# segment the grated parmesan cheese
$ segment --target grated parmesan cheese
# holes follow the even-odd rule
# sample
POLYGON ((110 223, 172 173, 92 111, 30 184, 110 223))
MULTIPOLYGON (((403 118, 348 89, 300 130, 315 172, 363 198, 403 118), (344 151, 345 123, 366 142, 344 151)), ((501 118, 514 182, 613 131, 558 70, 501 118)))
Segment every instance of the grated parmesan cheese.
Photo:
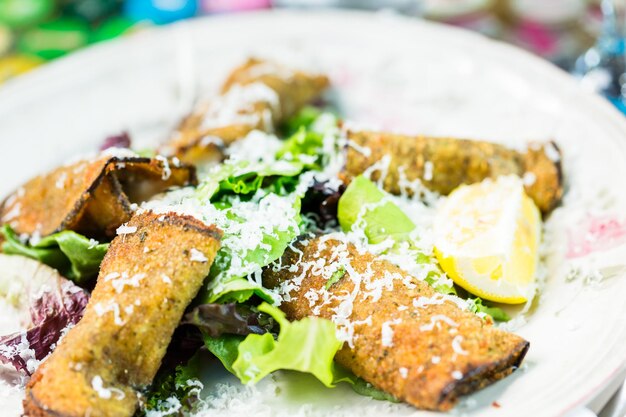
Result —
POLYGON ((114 393, 117 400, 124 400, 125 396, 124 392, 121 390, 113 387, 105 388, 104 383, 102 379, 98 374, 92 378, 91 385, 96 392, 100 398, 107 399, 111 399, 114 393))
POLYGON ((128 227, 126 223, 118 227, 116 231, 117 235, 123 235, 135 233, 137 231, 137 227, 135 226, 129 226, 128 227))
POLYGON ((381 327, 381 342, 382 346, 389 347, 393 346, 393 340, 394 332, 391 326, 401 323, 401 319, 394 319, 396 320, 388 321, 384 322, 381 327))
POLYGON ((190 251, 190 260, 196 262, 204 263, 208 262, 208 258, 200 251, 194 248, 193 247, 190 251))

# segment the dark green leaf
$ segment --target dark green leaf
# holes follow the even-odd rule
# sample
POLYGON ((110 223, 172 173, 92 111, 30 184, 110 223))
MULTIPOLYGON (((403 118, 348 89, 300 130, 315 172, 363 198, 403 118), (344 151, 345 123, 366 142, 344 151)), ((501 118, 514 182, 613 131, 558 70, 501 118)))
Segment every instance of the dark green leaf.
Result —
POLYGON ((296 115, 287 120, 283 127, 284 132, 286 136, 290 136, 297 132, 302 128, 308 129, 322 113, 320 109, 310 106, 306 106, 299 111, 296 115))
POLYGON ((244 339, 243 336, 224 334, 216 338, 211 337, 205 334, 203 334, 204 343, 206 347, 211 353, 217 357, 228 371, 234 374, 233 365, 238 356, 238 348, 240 344, 244 339))
POLYGON ((157 376, 146 396, 146 401, 144 406, 138 415, 146 415, 146 411, 160 412, 162 416, 181 416, 193 411, 199 400, 200 388, 200 384, 194 383, 198 381, 199 373, 199 355, 195 354, 186 365, 177 366, 173 373, 163 374, 157 376), (172 407, 172 399, 176 399, 181 403, 179 408, 172 407))

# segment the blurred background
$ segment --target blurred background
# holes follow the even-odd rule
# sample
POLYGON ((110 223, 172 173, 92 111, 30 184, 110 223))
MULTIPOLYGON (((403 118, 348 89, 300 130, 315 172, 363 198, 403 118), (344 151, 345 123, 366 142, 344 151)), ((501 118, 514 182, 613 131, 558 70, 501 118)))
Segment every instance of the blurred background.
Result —
POLYGON ((348 8, 374 10, 396 13, 466 28, 518 46, 554 63, 578 78, 585 88, 600 92, 626 114, 626 58, 623 38, 625 23, 626 0, 0 0, 0 84, 25 72, 86 46, 153 27, 205 15, 243 12, 274 8, 348 8))

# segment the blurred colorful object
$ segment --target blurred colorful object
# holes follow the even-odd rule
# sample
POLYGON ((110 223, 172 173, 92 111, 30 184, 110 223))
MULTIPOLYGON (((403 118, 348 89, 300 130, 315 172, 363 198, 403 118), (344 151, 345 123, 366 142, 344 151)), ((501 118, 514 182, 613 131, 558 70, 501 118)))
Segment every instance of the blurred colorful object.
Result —
POLYGON ((0 59, 0 84, 8 79, 26 72, 40 65, 42 61, 35 57, 20 55, 10 55, 0 59))
POLYGON ((580 56, 576 63, 575 72, 581 79, 583 87, 606 96, 617 108, 626 113, 626 13, 626 3, 620 0, 603 0, 601 4, 603 19, 602 31, 595 45, 580 56))
POLYGON ((0 22, 12 28, 23 28, 41 22, 50 16, 54 10, 55 5, 53 0, 2 0, 0 3, 0 22))
POLYGON ((271 0, 201 0, 201 10, 205 13, 220 13, 238 11, 242 11, 259 9, 268 8, 272 6, 271 0))
POLYGON ((140 21, 150 21, 156 24, 165 24, 195 16, 198 10, 198 0, 126 0, 124 8, 124 12, 131 20, 140 21))
POLYGON ((80 19, 72 18, 61 18, 59 19, 42 23, 24 32, 17 43, 17 51, 24 54, 29 55, 36 56, 46 60, 57 58, 86 45, 89 39, 89 25, 80 19))
MULTIPOLYGON (((245 11, 275 7, 313 8, 318 7, 336 7, 374 10, 384 8, 408 15, 462 27, 520 46, 580 76, 583 84, 603 94, 626 113, 626 61, 624 49, 623 30, 615 33, 616 21, 607 11, 626 11, 626 0, 327 0, 0 0, 0 83, 46 61, 60 57, 87 45, 115 38, 153 24, 162 25, 200 15, 245 11)), ((624 24, 624 17, 620 16, 620 25, 624 24)))

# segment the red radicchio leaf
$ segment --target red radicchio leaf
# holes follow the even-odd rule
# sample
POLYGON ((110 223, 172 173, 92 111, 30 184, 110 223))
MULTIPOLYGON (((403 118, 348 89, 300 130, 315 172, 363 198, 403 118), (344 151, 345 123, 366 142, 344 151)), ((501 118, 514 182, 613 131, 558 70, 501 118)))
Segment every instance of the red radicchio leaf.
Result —
POLYGON ((105 139, 100 147, 100 151, 103 151, 109 148, 117 147, 118 148, 131 148, 131 140, 129 134, 126 132, 122 132, 121 134, 115 135, 110 136, 105 139))
POLYGON ((30 320, 26 325, 26 330, 0 337, 0 363, 11 365, 18 371, 31 375, 34 371, 38 363, 50 353, 67 330, 81 319, 90 295, 72 282, 60 276, 56 271, 33 260, 20 257, 1 255, 3 262, 10 257, 12 265, 18 265, 15 261, 23 263, 26 267, 18 272, 13 270, 14 279, 30 280, 19 286, 19 295, 22 301, 20 308, 30 310, 30 320))

